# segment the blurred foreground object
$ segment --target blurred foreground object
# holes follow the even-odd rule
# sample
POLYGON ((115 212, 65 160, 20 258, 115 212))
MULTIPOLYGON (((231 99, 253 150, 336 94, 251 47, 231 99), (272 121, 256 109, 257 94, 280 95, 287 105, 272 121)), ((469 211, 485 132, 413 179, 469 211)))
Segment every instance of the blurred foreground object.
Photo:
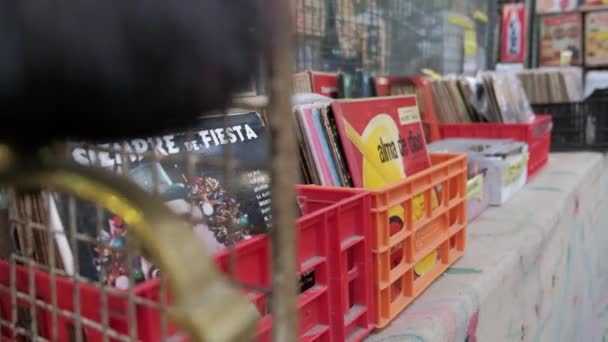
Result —
MULTIPOLYGON (((60 153, 40 148, 53 141, 82 140, 93 142, 112 141, 141 136, 151 136, 172 130, 189 128, 201 114, 216 110, 223 110, 230 102, 233 94, 249 86, 262 55, 259 37, 264 36, 256 1, 189 0, 173 1, 149 0, 117 1, 90 1, 70 0, 46 3, 0 0, 0 47, 4 55, 0 62, 0 108, 3 124, 0 129, 0 182, 22 191, 37 193, 43 190, 65 192, 95 203, 123 218, 143 252, 163 269, 175 303, 169 309, 170 317, 197 341, 245 341, 252 336, 258 316, 253 307, 216 271, 206 253, 196 241, 188 224, 173 214, 161 201, 151 199, 149 194, 124 178, 107 173, 98 168, 81 167, 62 158, 60 153), (184 268, 192 260, 196 260, 197 268, 184 268)), ((37 336, 36 316, 32 313, 31 335, 37 336)))
POLYGON ((42 2, 0 0, 0 47, 5 55, 0 62, 0 109, 3 123, 0 133, 1 140, 23 147, 40 145, 54 139, 104 140, 155 134, 165 130, 183 128, 204 112, 225 108, 234 92, 248 86, 258 64, 261 49, 258 37, 263 36, 262 19, 257 14, 256 1, 190 0, 175 1, 149 0, 117 1, 82 1, 42 2))
MULTIPOLYGON (((123 218, 143 252, 159 265, 164 272, 172 293, 174 302, 168 309, 171 318, 189 333, 194 341, 244 341, 249 339, 255 330, 258 315, 255 310, 224 277, 220 276, 200 243, 195 242, 188 223, 172 213, 161 201, 151 200, 149 193, 124 177, 118 177, 99 168, 92 168, 58 160, 51 154, 42 153, 37 155, 16 154, 7 147, 0 144, 0 183, 12 185, 19 189, 30 191, 38 191, 42 188, 51 191, 70 193, 81 199, 93 202, 123 218), (180 267, 196 259, 196 267, 180 267), (179 246, 179 248, 167 248, 167 246, 179 246)), ((102 306, 101 310, 107 310, 108 306, 102 306)), ((36 328, 30 328, 36 336, 36 328)))

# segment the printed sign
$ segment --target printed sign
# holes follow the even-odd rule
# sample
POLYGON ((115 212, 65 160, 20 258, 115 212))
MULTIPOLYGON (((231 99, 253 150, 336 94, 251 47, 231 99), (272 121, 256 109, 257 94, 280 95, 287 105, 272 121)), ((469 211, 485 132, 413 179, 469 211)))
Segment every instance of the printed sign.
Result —
POLYGON ((525 6, 522 2, 517 4, 506 4, 503 8, 501 36, 501 62, 506 63, 516 63, 523 62, 526 55, 526 40, 527 33, 526 10, 525 6))
POLYGON ((585 28, 585 64, 588 66, 593 66, 608 65, 608 12, 593 12, 587 14, 585 28))
POLYGON ((484 177, 484 174, 480 173, 467 181, 467 200, 479 200, 479 201, 483 200, 484 177))

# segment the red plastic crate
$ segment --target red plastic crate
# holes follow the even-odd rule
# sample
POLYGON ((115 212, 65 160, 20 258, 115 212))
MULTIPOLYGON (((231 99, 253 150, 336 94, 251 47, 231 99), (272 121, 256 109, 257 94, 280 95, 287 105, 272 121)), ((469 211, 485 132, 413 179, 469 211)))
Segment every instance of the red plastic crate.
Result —
POLYGON ((551 142, 552 118, 550 115, 542 115, 538 114, 532 123, 526 124, 507 124, 485 123, 463 124, 440 124, 439 127, 442 138, 478 138, 501 139, 510 139, 522 142, 527 143, 529 147, 528 179, 531 179, 548 161, 551 142))
MULTIPOLYGON (((297 222, 298 254, 299 274, 306 279, 314 278, 314 285, 300 294, 298 298, 300 341, 359 341, 369 334, 373 326, 373 319, 371 309, 372 298, 371 265, 369 241, 370 228, 369 213, 370 198, 366 193, 356 194, 351 193, 334 204, 317 207, 304 195, 297 196, 304 215, 297 222)), ((236 245, 235 271, 230 273, 229 266, 230 256, 227 250, 218 254, 215 259, 221 271, 227 274, 233 274, 240 282, 258 287, 271 287, 271 249, 269 236, 261 235, 236 245)), ((258 327, 257 341, 271 341, 272 318, 268 313, 268 297, 264 294, 248 291, 247 295, 256 306, 262 317, 258 327)), ((152 331, 159 326, 158 313, 148 308, 139 319, 140 332, 152 331)), ((141 295, 153 300, 158 300, 158 285, 141 295)), ((149 334, 147 341, 154 341, 154 334, 149 334)))
MULTIPOLYGON (((103 341, 103 336, 99 327, 94 325, 103 322, 101 310, 103 306, 100 288, 89 283, 83 282, 75 283, 70 279, 57 275, 53 278, 48 273, 38 269, 13 264, 14 269, 11 273, 11 266, 6 260, 0 260, 0 283, 2 287, 0 291, 0 315, 3 321, 11 321, 12 317, 13 299, 19 308, 30 312, 30 308, 34 308, 38 330, 38 335, 50 340, 69 341, 73 333, 71 329, 76 327, 75 315, 77 311, 74 305, 75 292, 79 298, 80 308, 78 315, 87 319, 92 323, 84 322, 81 327, 88 341, 94 342, 103 341), (64 312, 56 314, 54 319, 50 308, 51 304, 64 312), (55 340, 51 329, 56 319, 57 334, 55 340), (14 282, 14 288, 11 288, 11 278, 14 282), (53 292, 57 301, 53 303, 53 292), (11 296, 11 289, 16 296, 11 296), (14 274, 14 278, 10 275, 14 274)), ((109 326, 116 318, 116 313, 123 311, 126 294, 115 290, 109 290, 106 294, 109 326)), ((7 326, 2 326, 2 337, 15 338, 15 332, 7 326)), ((118 316, 119 320, 126 314, 118 316)))
MULTIPOLYGON (((373 329, 372 294, 372 273, 369 242, 370 238, 369 195, 365 193, 350 194, 335 203, 318 208, 305 194, 298 197, 304 216, 297 220, 297 226, 299 274, 305 277, 308 287, 298 297, 300 341, 360 341, 373 329)), ((230 257, 228 250, 215 255, 216 264, 221 271, 254 288, 269 288, 271 284, 271 248, 269 236, 261 235, 239 243, 235 248, 235 270, 229 273, 230 257)), ((74 293, 78 287, 80 295, 80 315, 92 322, 101 323, 101 295, 98 287, 85 283, 75 284, 69 279, 56 275, 54 284, 57 292, 56 306, 65 312, 74 313, 74 293)), ((41 336, 51 339, 52 315, 44 306, 52 303, 52 278, 45 272, 14 265, 15 269, 15 283, 18 291, 27 295, 32 278, 36 297, 43 305, 37 305, 37 319, 41 336)), ((161 316, 157 308, 138 303, 135 307, 138 337, 142 341, 161 341, 161 316)), ((123 335, 128 335, 130 324, 126 293, 114 290, 107 293, 109 313, 108 324, 111 329, 123 335)), ((258 326, 257 341, 271 341, 272 317, 268 314, 269 304, 266 293, 247 290, 245 294, 256 307, 262 316, 258 326)), ((152 303, 160 303, 160 280, 156 279, 139 285, 134 288, 135 295, 152 303)), ((0 314, 4 320, 11 321, 12 301, 9 290, 0 288, 0 314)), ((69 325, 75 325, 70 317, 59 316, 57 320, 59 328, 58 340, 69 340, 69 325)), ((0 260, 0 284, 9 287, 11 283, 10 264, 0 260)), ((102 341, 102 335, 99 329, 84 327, 87 341, 102 341)), ((166 333, 170 336, 179 337, 180 329, 169 322, 166 333)), ((14 334, 6 327, 2 327, 2 336, 11 338, 14 334)), ((29 308, 31 303, 20 301, 18 305, 29 308)), ((176 339, 184 341, 188 338, 176 339)))
MULTIPOLYGON (((268 288, 271 282, 270 265, 270 247, 269 239, 265 236, 257 236, 240 243, 234 247, 235 259, 233 278, 244 284, 257 288, 268 288)), ((162 341, 161 334, 161 317, 157 309, 142 305, 137 307, 138 329, 138 335, 142 341, 150 342, 155 341, 162 341)), ((259 341, 269 341, 272 322, 270 315, 266 315, 268 308, 268 297, 263 293, 251 291, 243 291, 253 305, 255 305, 261 317, 258 327, 257 336, 259 341)), ((135 290, 138 296, 157 303, 161 303, 160 278, 140 284, 135 290)), ((215 260, 217 266, 223 273, 228 273, 230 265, 230 255, 225 251, 217 254, 215 260)), ((174 337, 181 334, 180 328, 170 322, 167 327, 167 335, 174 337)), ((118 330, 124 332, 128 331, 129 323, 126 316, 123 321, 115 323, 114 327, 118 330)), ((319 296, 319 306, 327 306, 323 297, 319 296)), ((165 302, 170 304, 172 300, 169 293, 165 302)), ((325 270, 321 268, 320 273, 326 277, 325 270)), ((177 340, 182 341, 190 341, 185 337, 177 340)), ((323 291, 316 291, 321 296, 323 291)))
POLYGON ((385 326, 419 295, 452 264, 463 255, 466 247, 466 200, 467 160, 465 155, 432 153, 431 157, 432 167, 415 174, 400 182, 382 189, 358 189, 312 186, 303 187, 298 193, 308 196, 309 205, 318 208, 329 205, 349 196, 354 192, 369 192, 371 196, 371 209, 368 214, 372 221, 372 236, 371 243, 374 274, 374 315, 376 327, 380 328, 385 326), (404 224, 396 227, 390 219, 389 212, 397 206, 404 210, 404 224), (436 260, 431 267, 417 276, 418 266, 422 260, 436 251, 436 260), (414 197, 424 196, 424 207, 420 217, 414 218, 413 211, 414 197), (437 195, 438 203, 434 208, 431 204, 433 194, 437 195))
MULTIPOLYGON (((331 307, 335 326, 332 341, 359 341, 369 334, 373 327, 372 296, 372 283, 371 244, 371 222, 368 214, 370 209, 370 196, 366 193, 346 196, 334 205, 317 206, 313 198, 309 198, 304 186, 297 187, 298 199, 303 215, 297 223, 300 230, 308 226, 322 226, 329 231, 329 253, 332 301, 331 307)), ((301 248, 304 240, 300 240, 298 244, 301 248)), ((315 236, 310 236, 310 242, 315 240, 315 236)))

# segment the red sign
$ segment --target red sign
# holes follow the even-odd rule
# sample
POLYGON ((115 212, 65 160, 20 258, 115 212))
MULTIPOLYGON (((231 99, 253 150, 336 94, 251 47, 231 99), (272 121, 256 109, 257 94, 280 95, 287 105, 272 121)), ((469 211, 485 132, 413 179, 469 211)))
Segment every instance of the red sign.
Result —
POLYGON ((524 61, 526 54, 526 40, 527 32, 526 11, 525 4, 521 3, 515 4, 504 4, 503 9, 501 32, 501 62, 508 63, 520 63, 524 61))

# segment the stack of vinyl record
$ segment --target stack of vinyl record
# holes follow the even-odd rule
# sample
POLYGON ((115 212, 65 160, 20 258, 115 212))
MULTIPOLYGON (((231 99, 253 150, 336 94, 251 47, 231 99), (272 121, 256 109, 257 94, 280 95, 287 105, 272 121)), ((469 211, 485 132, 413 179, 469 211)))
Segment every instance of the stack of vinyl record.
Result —
POLYGON ((536 104, 546 104, 567 103, 580 101, 582 97, 582 71, 580 68, 573 67, 562 69, 548 69, 526 70, 517 74, 531 103, 536 104))
POLYGON ((430 161, 422 128, 416 95, 395 96, 333 101, 318 101, 310 104, 295 106, 294 111, 294 119, 296 123, 301 157, 302 179, 304 183, 329 186, 377 188, 397 182, 412 174, 430 166, 430 161))
POLYGON ((485 72, 476 77, 453 76, 438 80, 434 80, 431 84, 431 91, 438 123, 460 123, 483 122, 508 123, 524 123, 531 122, 534 116, 528 100, 519 80, 514 75, 489 72, 485 72))

